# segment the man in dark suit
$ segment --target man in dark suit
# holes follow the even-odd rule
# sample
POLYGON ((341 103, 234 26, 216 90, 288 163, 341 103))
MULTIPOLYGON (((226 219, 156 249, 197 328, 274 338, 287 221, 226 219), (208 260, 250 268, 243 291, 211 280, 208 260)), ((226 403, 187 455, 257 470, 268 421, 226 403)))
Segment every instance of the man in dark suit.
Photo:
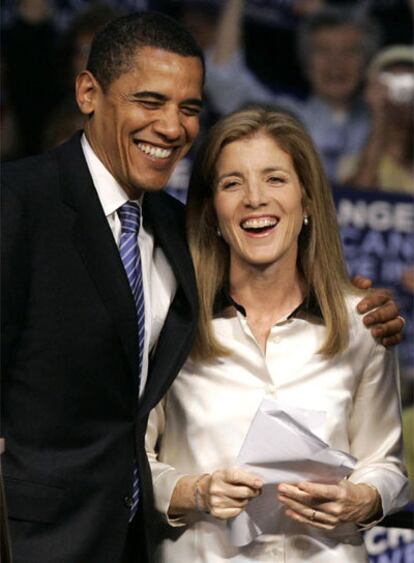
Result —
POLYGON ((182 205, 160 191, 164 187, 177 161, 186 154, 198 132, 204 70, 201 52, 189 33, 162 15, 143 13, 120 18, 96 37, 87 68, 77 79, 77 101, 86 118, 84 136, 78 135, 52 152, 5 166, 3 174, 3 272, 4 278, 3 325, 2 432, 5 436, 4 475, 15 563, 119 563, 128 544, 128 529, 133 529, 138 537, 129 541, 150 557, 151 545, 143 519, 151 520, 152 492, 143 442, 148 411, 159 401, 190 351, 197 312, 197 301, 192 267, 185 241, 182 205), (117 210, 129 199, 143 209, 139 240, 145 307, 145 338, 139 343, 139 317, 118 247, 122 228, 117 210), (139 472, 139 508, 131 521, 135 466, 139 472))
MULTIPOLYGON (((202 53, 189 34, 169 18, 147 12, 116 19, 95 37, 86 71, 78 76, 76 89, 78 105, 86 117, 84 132, 51 152, 10 164, 4 167, 3 180, 2 347, 2 433, 6 440, 4 478, 15 563, 115 563, 151 560, 152 486, 143 444, 148 412, 160 400, 191 350, 197 312, 197 298, 190 257, 186 246, 182 205, 161 192, 178 160, 187 153, 198 131, 198 115, 201 108, 204 67, 202 53), (127 262, 125 210, 132 207, 137 213, 136 232, 128 239, 134 254, 132 275, 127 262)), ((371 315, 374 321, 396 316, 395 306, 389 304, 371 315)), ((374 307, 389 299, 378 294, 369 300, 374 307)), ((389 325, 391 334, 400 325, 394 320, 389 325)))

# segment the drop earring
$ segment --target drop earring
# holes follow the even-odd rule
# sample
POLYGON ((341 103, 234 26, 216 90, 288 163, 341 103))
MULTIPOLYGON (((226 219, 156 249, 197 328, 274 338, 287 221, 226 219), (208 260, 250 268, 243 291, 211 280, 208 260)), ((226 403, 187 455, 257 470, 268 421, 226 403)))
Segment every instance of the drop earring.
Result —
POLYGON ((221 230, 220 229, 218 225, 216 228, 216 232, 217 236, 221 238, 222 236, 221 230))
POLYGON ((309 219, 307 215, 304 215, 303 220, 304 225, 307 226, 308 226, 309 222, 309 219))

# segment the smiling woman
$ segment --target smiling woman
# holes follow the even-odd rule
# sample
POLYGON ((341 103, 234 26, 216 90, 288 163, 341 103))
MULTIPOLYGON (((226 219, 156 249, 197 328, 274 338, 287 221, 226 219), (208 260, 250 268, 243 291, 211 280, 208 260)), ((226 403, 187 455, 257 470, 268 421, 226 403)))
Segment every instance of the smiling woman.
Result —
POLYGON ((272 138, 262 133, 257 133, 250 137, 232 142, 224 147, 216 165, 218 179, 214 201, 218 222, 223 238, 231 249, 230 257, 233 274, 240 268, 262 264, 268 268, 274 267, 281 271, 295 270, 297 257, 297 240, 303 224, 303 215, 307 213, 302 204, 302 189, 289 154, 282 150, 272 138))
MULTIPOLYGON (((225 117, 214 126, 199 153, 190 182, 187 218, 189 243, 195 266, 201 310, 197 337, 193 352, 164 399, 150 414, 146 443, 153 476, 156 505, 166 521, 159 531, 162 560, 171 563, 186 561, 272 562, 281 559, 288 563, 329 563, 336 561, 367 562, 367 557, 358 526, 370 526, 407 501, 407 485, 402 458, 396 357, 374 341, 354 310, 358 301, 344 265, 332 197, 317 152, 302 125, 288 115, 254 107, 225 117), (294 477, 286 471, 286 483, 280 483, 273 500, 284 508, 275 527, 242 548, 232 545, 224 521, 240 515, 262 489, 271 510, 275 508, 258 466, 256 475, 235 466, 235 460, 263 397, 274 398, 298 409, 316 409, 325 419, 317 435, 332 447, 350 453, 359 461, 348 480, 337 483, 294 482, 294 477)), ((269 439, 269 447, 278 450, 278 436, 269 439)))
MULTIPOLYGON (((307 296, 315 295, 322 312, 326 326, 326 338, 320 350, 331 356, 346 347, 348 335, 344 292, 353 292, 343 259, 333 200, 319 157, 309 136, 299 122, 286 114, 257 109, 235 113, 222 120, 210 133, 198 157, 190 184, 188 204, 188 223, 189 241, 199 282, 201 307, 200 325, 193 356, 207 360, 226 352, 212 334, 210 321, 215 301, 221 288, 227 285, 229 267, 235 281, 239 276, 239 266, 243 256, 261 265, 259 272, 260 279, 265 265, 267 276, 278 274, 277 287, 290 287, 289 297, 279 295, 280 305, 273 304, 273 314, 276 321, 290 306, 297 305, 307 296), (274 226, 257 234, 245 229, 257 219, 275 222, 274 226), (215 231, 218 224, 225 238, 216 238, 215 231)), ((234 281, 234 290, 236 295, 238 284, 234 281)))

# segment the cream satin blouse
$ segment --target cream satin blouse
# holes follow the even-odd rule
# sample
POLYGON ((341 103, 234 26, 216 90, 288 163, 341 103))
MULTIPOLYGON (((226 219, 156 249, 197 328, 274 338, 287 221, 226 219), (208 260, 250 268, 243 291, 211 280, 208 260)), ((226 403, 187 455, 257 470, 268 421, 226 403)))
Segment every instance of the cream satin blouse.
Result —
POLYGON ((242 313, 232 307, 214 321, 214 329, 220 341, 232 350, 232 354, 209 365, 201 365, 188 360, 164 399, 151 413, 147 435, 147 448, 152 470, 157 510, 164 516, 158 531, 160 541, 159 560, 169 563, 269 562, 298 563, 367 562, 368 558, 360 533, 354 525, 342 526, 331 532, 325 532, 289 521, 284 535, 266 535, 244 548, 233 547, 229 542, 226 524, 206 514, 195 513, 186 518, 170 520, 166 515, 176 482, 182 475, 209 473, 217 469, 232 466, 257 408, 264 396, 277 398, 297 407, 327 411, 326 425, 320 437, 332 446, 350 453, 359 460, 350 480, 375 485, 381 496, 384 515, 401 507, 408 501, 408 485, 402 461, 402 444, 397 360, 395 350, 388 351, 374 341, 355 310, 359 298, 347 297, 350 323, 350 342, 346 351, 333 359, 326 359, 316 353, 324 339, 325 327, 320 317, 309 312, 301 311, 276 323, 271 330, 265 355, 261 352, 242 313))

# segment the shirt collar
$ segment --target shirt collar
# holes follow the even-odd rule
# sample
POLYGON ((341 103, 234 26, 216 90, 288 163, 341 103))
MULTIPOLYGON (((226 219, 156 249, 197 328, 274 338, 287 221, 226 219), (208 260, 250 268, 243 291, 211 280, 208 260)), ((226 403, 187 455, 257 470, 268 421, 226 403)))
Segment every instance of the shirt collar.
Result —
MULTIPOLYGON (((101 204, 104 212, 105 216, 109 216, 125 203, 129 201, 129 197, 120 185, 97 156, 90 144, 84 132, 81 138, 81 144, 90 173, 101 204)), ((140 198, 134 201, 142 206, 143 195, 140 198)))
MULTIPOLYGON (((323 320, 323 315, 316 297, 312 291, 311 291, 298 307, 293 310, 286 318, 287 319, 295 318, 304 315, 313 315, 323 320)), ((239 312, 246 317, 246 311, 243 306, 237 303, 230 295, 228 287, 223 287, 217 294, 214 305, 214 315, 220 315, 224 309, 230 306, 234 307, 239 312)))

